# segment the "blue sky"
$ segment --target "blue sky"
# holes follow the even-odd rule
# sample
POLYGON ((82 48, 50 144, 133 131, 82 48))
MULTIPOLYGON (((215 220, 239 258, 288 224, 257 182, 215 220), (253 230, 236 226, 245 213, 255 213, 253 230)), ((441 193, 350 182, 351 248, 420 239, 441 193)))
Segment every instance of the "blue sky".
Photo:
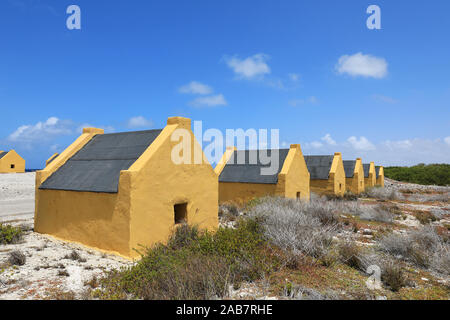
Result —
POLYGON ((78 136, 81 127, 87 125, 105 128, 109 132, 164 127, 167 117, 178 115, 203 121, 203 129, 252 128, 279 129, 282 146, 300 142, 304 154, 325 154, 341 150, 345 159, 358 157, 385 165, 409 165, 421 162, 450 162, 450 47, 448 39, 450 28, 450 1, 424 1, 217 1, 71 0, 1 0, 0 7, 0 149, 7 150, 13 148, 26 158, 28 168, 39 168, 53 152, 62 150, 78 136), (66 9, 71 3, 81 7, 81 30, 68 30, 66 9), (368 30, 366 7, 376 3, 381 9, 381 30, 368 30))

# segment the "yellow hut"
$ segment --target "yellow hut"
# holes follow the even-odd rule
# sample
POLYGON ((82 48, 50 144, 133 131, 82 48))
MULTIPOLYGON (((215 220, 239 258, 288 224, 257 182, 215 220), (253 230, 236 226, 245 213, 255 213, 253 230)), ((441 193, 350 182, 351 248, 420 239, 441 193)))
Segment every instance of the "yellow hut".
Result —
POLYGON ((289 149, 249 150, 242 150, 238 151, 232 147, 227 149, 218 165, 216 166, 215 171, 219 179, 219 202, 231 201, 245 202, 251 199, 270 195, 309 200, 310 194, 309 175, 303 155, 299 144, 292 144, 289 149), (261 157, 265 156, 276 160, 270 164, 261 157))
POLYGON ((364 171, 362 161, 360 157, 355 160, 343 160, 344 169, 346 177, 346 190, 351 192, 354 194, 359 194, 364 191, 364 171))
POLYGON ((0 150, 0 173, 24 173, 25 171, 25 160, 14 150, 10 150, 9 152, 3 151, 0 150))
POLYGON ((52 161, 56 159, 56 158, 59 154, 60 153, 55 153, 47 160, 46 161, 45 167, 46 166, 48 166, 52 161))
POLYGON ((384 187, 384 170, 383 166, 377 166, 375 167, 376 175, 376 185, 383 187, 384 187))
POLYGON ((370 162, 370 164, 363 164, 364 174, 364 180, 365 188, 372 187, 374 187, 376 184, 376 174, 375 169, 374 162, 370 162))
POLYGON ((191 120, 179 117, 168 118, 167 125, 164 129, 104 134, 102 129, 84 128, 82 135, 44 169, 36 173, 35 231, 103 250, 116 253, 129 258, 139 256, 135 249, 166 241, 173 230, 182 223, 186 223, 210 230, 215 230, 218 226, 218 179, 212 167, 204 155, 191 130, 191 120))
POLYGON ((343 196, 346 189, 345 172, 343 164, 342 156, 340 152, 337 152, 333 155, 316 155, 304 156, 311 178, 310 184, 311 188, 311 191, 321 195, 325 194, 343 196))

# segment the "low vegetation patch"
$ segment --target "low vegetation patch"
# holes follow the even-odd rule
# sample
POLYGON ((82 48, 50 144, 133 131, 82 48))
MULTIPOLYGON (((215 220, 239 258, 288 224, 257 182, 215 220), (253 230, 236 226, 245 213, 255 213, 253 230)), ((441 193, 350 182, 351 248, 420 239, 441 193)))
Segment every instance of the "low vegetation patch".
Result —
POLYGON ((22 229, 18 227, 10 226, 12 225, 4 225, 0 223, 0 244, 14 244, 20 241, 22 237, 23 233, 22 229))
POLYGON ((443 274, 450 275, 450 244, 443 239, 432 226, 425 226, 417 230, 412 231, 406 235, 402 235, 393 233, 386 235, 379 240, 378 248, 382 251, 391 254, 391 255, 410 262, 419 267, 436 271, 443 274))
POLYGON ((394 189, 390 189, 384 188, 377 186, 373 186, 375 187, 368 187, 360 196, 364 197, 373 198, 384 200, 401 200, 404 198, 403 197, 399 192, 394 189))
POLYGON ((407 182, 425 185, 434 185, 445 186, 450 185, 450 164, 432 164, 428 165, 420 164, 415 166, 409 167, 384 167, 384 173, 386 177, 399 181, 407 182))
POLYGON ((23 265, 26 263, 26 256, 20 251, 16 250, 9 253, 9 255, 8 262, 12 265, 22 266, 23 265))
POLYGON ((186 225, 179 227, 170 239, 167 244, 160 244, 144 250, 141 260, 134 266, 117 271, 110 272, 108 276, 100 281, 102 288, 93 293, 98 297, 105 299, 122 299, 127 297, 145 299, 210 299, 227 297, 230 285, 238 288, 242 281, 253 281, 261 277, 270 270, 277 267, 277 259, 268 252, 265 247, 266 242, 257 222, 251 219, 242 219, 237 222, 236 228, 221 228, 215 233, 201 232, 194 228, 186 225))

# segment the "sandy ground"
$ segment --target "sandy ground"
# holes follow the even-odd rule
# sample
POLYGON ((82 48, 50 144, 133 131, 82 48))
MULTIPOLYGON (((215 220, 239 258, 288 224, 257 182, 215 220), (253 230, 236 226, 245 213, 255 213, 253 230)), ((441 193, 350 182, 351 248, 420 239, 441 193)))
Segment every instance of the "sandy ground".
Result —
POLYGON ((33 216, 34 212, 34 197, 35 173, 23 173, 19 174, 0 174, 0 222, 6 219, 9 219, 13 216, 17 218, 29 218, 33 216))
POLYGON ((0 246, 0 299, 54 299, 68 292, 76 293, 76 298, 83 298, 83 292, 88 288, 86 283, 98 275, 103 275, 105 271, 131 265, 131 262, 115 255, 110 255, 79 245, 60 241, 48 236, 39 234, 32 231, 34 223, 34 173, 26 173, 22 174, 0 174, 0 223, 21 226, 26 230, 21 243, 0 246), (26 257, 26 263, 22 266, 9 267, 7 263, 10 253, 16 250, 21 251, 26 257), (75 250, 82 259, 74 260, 68 257, 75 250))
MULTIPOLYGON (((0 223, 20 226, 25 230, 24 235, 20 243, 7 245, 0 245, 0 299, 54 299, 64 297, 68 294, 72 294, 74 298, 82 299, 87 297, 84 294, 89 287, 88 282, 94 278, 104 275, 106 271, 132 265, 132 262, 117 256, 105 254, 99 251, 76 244, 60 241, 49 236, 33 232, 34 220, 34 191, 35 173, 25 173, 23 174, 0 174, 0 223), (21 251, 26 257, 26 263, 21 266, 12 266, 8 264, 9 255, 16 250, 21 251), (69 257, 74 251, 82 258, 76 259, 69 257)), ((388 180, 385 187, 399 190, 407 188, 412 189, 440 191, 446 199, 434 203, 402 201, 395 201, 396 205, 402 209, 406 216, 406 220, 400 220, 395 222, 414 228, 420 226, 419 221, 411 213, 416 210, 427 210, 438 213, 441 219, 432 223, 441 225, 450 224, 450 209, 448 199, 449 187, 420 186, 388 180)), ((239 298, 249 296, 266 295, 260 289, 256 290, 250 285, 243 290, 237 291, 232 296, 239 298)), ((361 244, 372 245, 371 236, 367 235, 361 244)))

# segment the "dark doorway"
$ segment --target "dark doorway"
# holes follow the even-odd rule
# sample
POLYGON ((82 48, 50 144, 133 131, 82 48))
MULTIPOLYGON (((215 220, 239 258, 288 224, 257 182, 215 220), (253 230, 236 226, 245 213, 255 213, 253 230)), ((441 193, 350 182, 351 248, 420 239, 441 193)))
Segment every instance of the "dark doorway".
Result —
POLYGON ((181 203, 183 204, 178 204, 174 205, 174 214, 175 224, 187 223, 187 203, 181 203))

